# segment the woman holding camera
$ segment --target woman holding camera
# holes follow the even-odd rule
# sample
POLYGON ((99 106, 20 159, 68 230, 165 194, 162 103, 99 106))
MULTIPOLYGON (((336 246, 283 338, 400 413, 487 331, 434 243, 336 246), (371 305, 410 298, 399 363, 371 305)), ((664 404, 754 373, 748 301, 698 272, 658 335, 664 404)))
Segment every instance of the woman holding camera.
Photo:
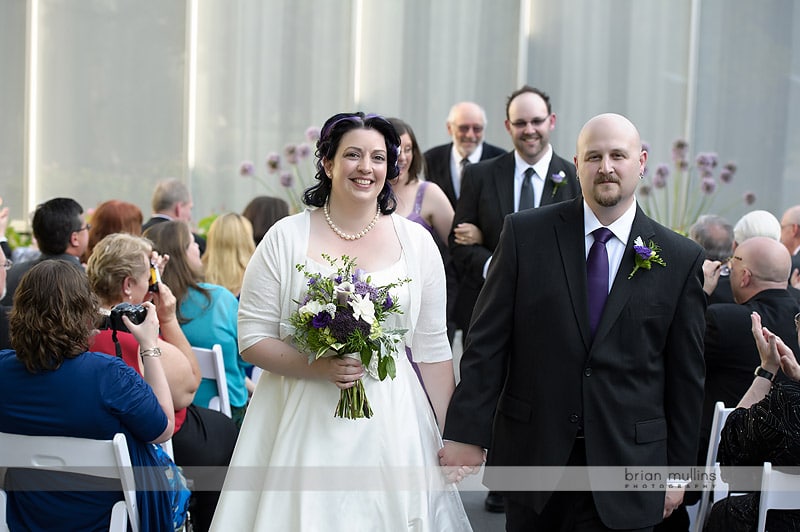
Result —
MULTIPOLYGON (((175 433, 172 439, 175 462, 181 466, 228 466, 238 434, 238 428, 227 416, 192 404, 200 379, 200 370, 190 345, 182 331, 176 315, 176 298, 165 283, 151 284, 151 262, 164 263, 162 258, 153 253, 151 244, 147 239, 123 233, 105 236, 97 245, 87 263, 87 272, 91 286, 107 312, 123 302, 136 305, 152 300, 161 325, 161 336, 158 341, 166 375, 175 406, 175 433)), ((95 337, 93 349, 114 355, 120 350, 122 359, 137 370, 136 354, 139 345, 128 332, 104 329, 95 337)), ((203 531, 208 528, 219 495, 213 491, 194 491, 190 508, 194 529, 203 531)), ((187 471, 198 487, 221 484, 224 474, 213 476, 215 469, 209 468, 208 473, 187 471)))
MULTIPOLYGON (((62 436, 109 440, 117 433, 125 434, 133 466, 158 466, 153 443, 165 442, 173 435, 174 413, 172 399, 157 348, 158 320, 152 304, 146 303, 147 316, 139 325, 124 321, 137 341, 136 357, 141 367, 141 376, 119 360, 90 351, 90 343, 97 317, 97 302, 81 269, 64 260, 47 260, 35 265, 22 277, 10 317, 11 350, 0 351, 0 431, 15 434, 62 436)), ((118 482, 112 487, 107 480, 59 472, 24 469, 8 469, 4 486, 8 490, 7 519, 11 530, 63 530, 66 525, 73 530, 107 530, 113 505, 122 498, 118 482)), ((172 515, 165 476, 159 486, 143 485, 137 494, 142 530, 164 530, 172 527, 172 515)))

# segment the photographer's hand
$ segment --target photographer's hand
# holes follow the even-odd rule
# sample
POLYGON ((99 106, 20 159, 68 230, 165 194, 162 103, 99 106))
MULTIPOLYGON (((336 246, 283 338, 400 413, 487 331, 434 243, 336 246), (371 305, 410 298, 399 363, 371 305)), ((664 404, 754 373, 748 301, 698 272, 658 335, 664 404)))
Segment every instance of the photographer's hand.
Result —
POLYGON ((135 325, 126 315, 122 315, 122 320, 125 325, 138 342, 141 350, 149 349, 157 346, 159 330, 159 321, 155 307, 151 302, 146 302, 141 305, 148 311, 142 324, 135 325))

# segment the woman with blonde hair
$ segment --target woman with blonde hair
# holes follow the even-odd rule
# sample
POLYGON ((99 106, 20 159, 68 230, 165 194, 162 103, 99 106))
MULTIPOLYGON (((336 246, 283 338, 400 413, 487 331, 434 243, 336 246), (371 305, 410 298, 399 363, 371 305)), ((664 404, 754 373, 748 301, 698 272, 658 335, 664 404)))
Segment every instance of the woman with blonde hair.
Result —
POLYGON ((248 219, 238 213, 226 213, 216 218, 210 227, 207 237, 207 244, 206 251, 201 258, 205 271, 205 278, 207 282, 225 287, 238 297, 241 289, 243 275, 249 261, 255 249, 252 224, 248 219))

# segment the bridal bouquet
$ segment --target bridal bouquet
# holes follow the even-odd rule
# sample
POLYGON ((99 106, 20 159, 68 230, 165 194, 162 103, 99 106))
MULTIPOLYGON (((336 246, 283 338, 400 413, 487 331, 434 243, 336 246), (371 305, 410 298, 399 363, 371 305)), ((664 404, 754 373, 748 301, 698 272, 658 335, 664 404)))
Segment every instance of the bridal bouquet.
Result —
MULTIPOLYGON (((371 377, 382 381, 388 376, 394 379, 396 372, 395 359, 398 355, 398 346, 406 329, 384 330, 383 325, 388 315, 403 312, 389 290, 410 281, 406 278, 384 286, 372 286, 370 277, 365 278, 362 270, 354 268, 354 260, 347 256, 335 259, 323 254, 323 258, 338 270, 328 276, 309 272, 303 264, 296 265, 297 270, 307 276, 307 292, 301 301, 295 301, 300 307, 290 317, 290 324, 295 327, 294 342, 299 350, 309 353, 309 363, 326 356, 344 356, 359 359, 371 377)), ((368 402, 362 381, 358 380, 353 387, 341 391, 334 416, 352 419, 372 417, 373 412, 368 402)))

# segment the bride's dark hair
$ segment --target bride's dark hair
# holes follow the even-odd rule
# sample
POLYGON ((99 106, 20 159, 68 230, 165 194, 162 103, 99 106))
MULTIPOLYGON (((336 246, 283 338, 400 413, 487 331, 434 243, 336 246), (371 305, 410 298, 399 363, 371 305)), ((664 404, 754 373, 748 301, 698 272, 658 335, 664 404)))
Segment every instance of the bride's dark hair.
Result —
POLYGON ((345 133, 357 128, 372 129, 382 134, 385 140, 387 155, 387 173, 384 186, 377 198, 379 208, 382 214, 392 214, 396 208, 397 203, 389 181, 398 175, 397 161, 400 142, 399 136, 391 123, 383 117, 372 114, 366 115, 362 112, 356 113, 340 113, 333 116, 326 121, 321 131, 316 150, 316 166, 317 172, 315 176, 318 183, 309 188, 304 192, 303 201, 306 205, 318 207, 322 207, 327 201, 330 194, 332 185, 323 168, 323 160, 332 160, 337 152, 341 140, 345 133))

